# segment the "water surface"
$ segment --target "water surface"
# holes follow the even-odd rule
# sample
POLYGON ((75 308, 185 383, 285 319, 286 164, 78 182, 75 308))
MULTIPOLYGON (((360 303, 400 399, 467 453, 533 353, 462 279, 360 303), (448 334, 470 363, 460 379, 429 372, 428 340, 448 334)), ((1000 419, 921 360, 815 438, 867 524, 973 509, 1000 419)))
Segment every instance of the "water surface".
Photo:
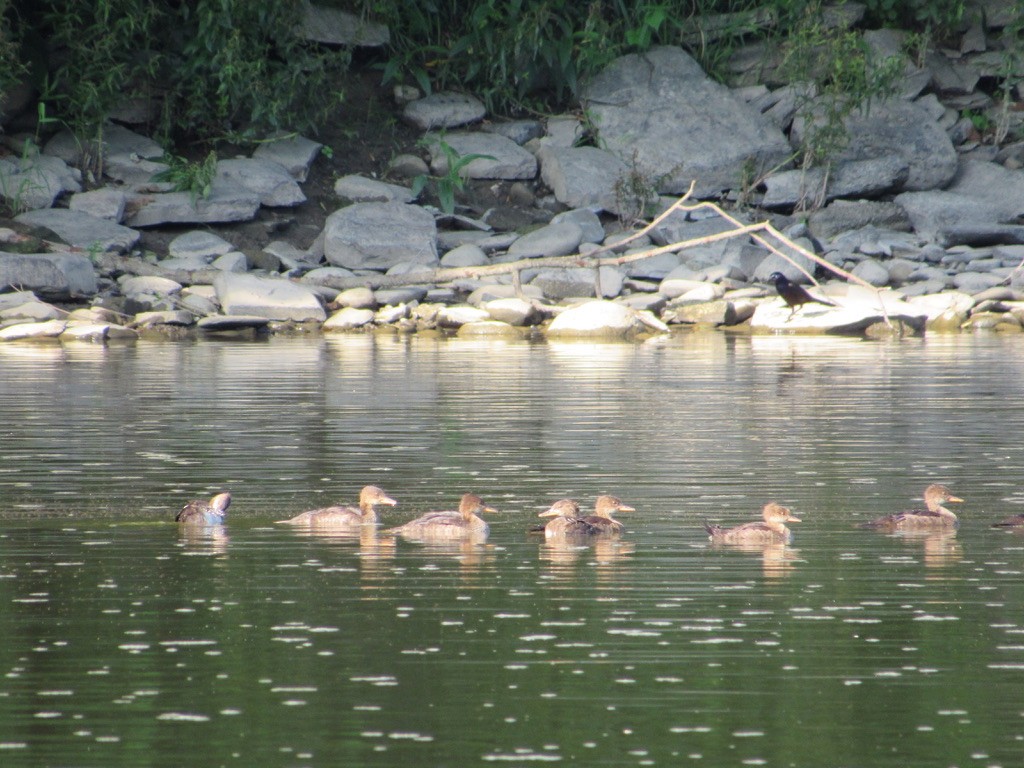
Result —
POLYGON ((0 760, 4 765, 149 766, 210 765, 361 766, 515 764, 773 766, 1014 766, 1024 762, 1024 537, 988 529, 990 522, 1024 510, 1024 338, 943 335, 897 343, 706 334, 638 345, 501 343, 378 336, 68 347, 0 346, 0 606, 0 760), (311 507, 353 499, 366 482, 381 485, 401 503, 384 514, 388 526, 431 508, 451 508, 464 490, 477 491, 498 510, 487 545, 421 546, 370 532, 360 537, 310 537, 272 522, 311 507), (551 546, 525 532, 548 503, 567 495, 590 505, 599 493, 615 493, 637 508, 622 538, 581 547, 551 546), (929 481, 947 481, 964 500, 961 529, 953 536, 889 536, 854 528, 855 522, 910 506, 929 481), (801 516, 792 546, 747 550, 709 548, 702 521, 731 524, 750 520, 768 499, 786 504, 801 516), (183 533, 170 520, 184 501, 227 488, 235 495, 226 527, 183 533))

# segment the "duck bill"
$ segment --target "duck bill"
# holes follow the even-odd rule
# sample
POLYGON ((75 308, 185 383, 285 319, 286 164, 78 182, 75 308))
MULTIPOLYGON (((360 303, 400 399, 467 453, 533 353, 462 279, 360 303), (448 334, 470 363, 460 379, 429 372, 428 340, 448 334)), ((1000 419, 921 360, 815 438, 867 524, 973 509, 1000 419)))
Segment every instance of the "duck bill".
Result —
POLYGON ((556 509, 552 508, 538 514, 539 517, 557 517, 561 515, 561 511, 556 509))
POLYGON ((947 502, 958 503, 964 503, 964 500, 962 498, 950 496, 950 497, 945 498, 947 502))
POLYGON ((385 497, 376 502, 378 503, 390 506, 397 506, 399 502, 389 497, 385 497))
POLYGON ((790 515, 786 517, 786 521, 789 522, 801 522, 803 521, 799 518, 792 515, 790 515))
POLYGON ((481 510, 482 512, 486 513, 490 513, 497 514, 498 510, 494 508, 487 506, 483 506, 481 510))
POLYGON ((633 507, 624 505, 616 508, 615 512, 634 512, 637 510, 633 507))

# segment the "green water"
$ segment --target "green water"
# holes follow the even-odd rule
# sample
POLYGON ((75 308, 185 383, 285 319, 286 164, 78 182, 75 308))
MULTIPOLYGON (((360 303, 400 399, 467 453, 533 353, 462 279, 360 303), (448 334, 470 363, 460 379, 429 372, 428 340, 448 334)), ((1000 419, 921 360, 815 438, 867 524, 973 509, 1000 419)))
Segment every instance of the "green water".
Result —
POLYGON ((1016 766, 1024 762, 1024 537, 989 529, 989 523, 1024 509, 1024 338, 956 336, 891 344, 706 335, 644 345, 505 345, 366 337, 104 347, 0 349, 0 514, 0 764, 18 766, 452 766, 557 762, 576 765, 833 766, 1016 766), (272 522, 313 506, 352 500, 363 483, 378 483, 400 502, 384 519, 394 525, 474 490, 499 509, 485 545, 422 546, 369 532, 361 538, 308 536, 272 522), (588 505, 598 493, 614 493, 636 508, 621 539, 560 548, 525 532, 552 500, 569 495, 588 505), (888 536, 854 528, 855 522, 910 506, 931 480, 947 482, 963 499, 961 529, 953 536, 888 536), (749 521, 769 498, 799 513, 792 546, 745 551, 709 548, 701 523, 749 521), (235 497, 225 527, 184 533, 170 520, 185 500, 228 488, 235 497))

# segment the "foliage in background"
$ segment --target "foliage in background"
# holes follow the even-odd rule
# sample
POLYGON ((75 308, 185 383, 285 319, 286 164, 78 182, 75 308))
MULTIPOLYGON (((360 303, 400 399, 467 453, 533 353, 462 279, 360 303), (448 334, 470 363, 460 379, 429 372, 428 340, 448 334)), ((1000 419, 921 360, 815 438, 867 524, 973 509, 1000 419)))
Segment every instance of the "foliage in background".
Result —
POLYGON ((463 190, 466 180, 463 171, 467 165, 477 159, 495 160, 494 156, 475 153, 461 155, 442 138, 426 137, 418 142, 435 154, 439 151, 445 156, 446 173, 440 177, 426 174, 419 174, 412 180, 411 193, 415 199, 428 185, 432 185, 442 210, 449 215, 455 211, 455 192, 463 190))
POLYGON ((173 185, 174 191, 189 192, 191 202, 194 207, 199 199, 205 199, 210 195, 216 174, 218 157, 215 151, 211 150, 203 160, 194 162, 180 156, 165 156, 164 160, 167 164, 168 168, 154 175, 153 180, 159 182, 167 182, 173 185))
MULTIPOLYGON (((346 52, 329 51, 306 43, 298 34, 301 0, 260 3, 249 0, 97 0, 0 0, 4 26, 0 26, 0 66, 8 50, 17 48, 23 74, 29 62, 42 61, 34 80, 49 114, 71 128, 83 143, 102 138, 102 127, 111 110, 128 99, 148 101, 160 107, 153 129, 162 137, 183 142, 206 142, 226 137, 244 141, 279 128, 309 130, 339 105, 342 95, 326 88, 331 76, 348 68, 349 56, 346 52)), ((10 83, 0 78, 0 89, 10 83)))
POLYGON ((822 24, 821 14, 811 7, 787 40, 784 49, 783 70, 792 82, 805 85, 798 103, 798 118, 803 121, 801 150, 804 167, 826 164, 844 149, 848 141, 847 118, 857 110, 869 111, 872 103, 892 94, 903 69, 903 62, 898 56, 879 61, 872 60, 870 50, 856 31, 839 27, 827 27, 822 24))

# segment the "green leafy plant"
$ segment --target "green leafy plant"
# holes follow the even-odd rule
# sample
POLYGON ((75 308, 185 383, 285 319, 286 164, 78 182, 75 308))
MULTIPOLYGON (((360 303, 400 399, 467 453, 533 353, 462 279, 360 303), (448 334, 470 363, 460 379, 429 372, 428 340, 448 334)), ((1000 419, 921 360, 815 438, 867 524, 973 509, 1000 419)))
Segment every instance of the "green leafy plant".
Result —
POLYGON ((854 30, 824 26, 819 7, 811 6, 802 21, 790 35, 783 61, 783 70, 793 82, 806 83, 798 100, 798 117, 803 123, 801 152, 805 167, 828 165, 847 145, 849 136, 845 120, 857 110, 870 111, 871 103, 892 95, 903 67, 900 57, 890 57, 880 61, 873 60, 859 33, 854 30))
POLYGON ((443 176, 435 176, 427 174, 420 174, 415 177, 411 189, 412 193, 415 198, 429 185, 433 186, 442 210, 449 215, 455 210, 455 193, 464 189, 466 179, 462 171, 475 160, 480 159, 495 160, 493 156, 475 153, 461 155, 442 138, 436 139, 425 138, 420 141, 421 146, 439 149, 445 158, 447 169, 443 176))
POLYGON ((215 151, 210 151, 202 161, 190 161, 185 158, 176 156, 165 157, 168 168, 154 175, 153 181, 171 183, 175 191, 188 192, 193 206, 200 200, 209 197, 216 174, 218 157, 215 151))

